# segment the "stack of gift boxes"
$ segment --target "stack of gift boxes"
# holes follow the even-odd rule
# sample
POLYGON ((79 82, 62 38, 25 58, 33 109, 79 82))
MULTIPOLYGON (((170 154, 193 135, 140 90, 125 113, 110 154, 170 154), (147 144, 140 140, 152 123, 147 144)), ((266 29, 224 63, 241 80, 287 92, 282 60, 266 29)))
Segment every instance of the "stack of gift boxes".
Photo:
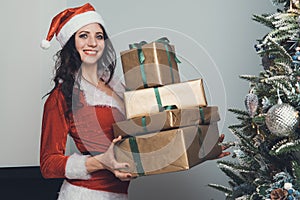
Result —
POLYGON ((218 143, 219 133, 217 123, 220 119, 217 106, 207 106, 207 102, 203 85, 202 79, 193 80, 181 83, 177 63, 181 62, 176 57, 174 45, 170 45, 168 38, 162 38, 151 43, 141 42, 137 44, 131 44, 129 50, 121 52, 121 58, 125 82, 127 90, 124 94, 124 100, 127 120, 118 122, 113 125, 114 137, 121 135, 124 139, 115 146, 115 154, 118 162, 126 162, 130 164, 130 168, 123 171, 129 171, 135 176, 139 176, 157 174, 186 170, 206 160, 217 157, 222 151, 218 143))

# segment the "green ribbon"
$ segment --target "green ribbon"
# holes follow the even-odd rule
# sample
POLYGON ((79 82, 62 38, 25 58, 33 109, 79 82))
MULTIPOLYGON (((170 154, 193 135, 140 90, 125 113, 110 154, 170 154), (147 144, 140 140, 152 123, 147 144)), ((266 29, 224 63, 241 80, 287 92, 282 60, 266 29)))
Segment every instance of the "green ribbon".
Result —
MULTIPOLYGON (((165 46, 166 47, 167 45, 168 49, 171 49, 169 42, 170 44, 170 42, 167 37, 163 37, 159 39, 154 42, 163 43, 165 46)), ((175 62, 177 63, 181 63, 181 61, 179 60, 174 52, 172 52, 172 53, 174 57, 175 62)))
POLYGON ((147 44, 147 42, 143 41, 142 41, 139 43, 130 44, 129 47, 130 49, 137 48, 137 50, 140 66, 140 70, 142 78, 142 83, 143 81, 144 88, 148 88, 147 80, 145 70, 144 64, 145 58, 144 54, 142 50, 142 46, 145 44, 147 44))
POLYGON ((129 141, 130 147, 133 157, 134 161, 136 165, 137 173, 140 176, 144 176, 145 174, 141 160, 140 155, 140 154, 136 140, 136 138, 134 137, 129 137, 129 141))
POLYGON ((203 159, 205 157, 205 153, 204 148, 202 145, 203 145, 203 142, 201 138, 202 132, 200 127, 198 126, 197 134, 199 135, 199 139, 200 149, 202 148, 203 149, 202 154, 203 159))
MULTIPOLYGON (((163 37, 155 41, 156 42, 164 44, 164 48, 165 47, 168 59, 169 66, 172 80, 172 83, 174 83, 174 78, 173 69, 172 65, 170 52, 169 49, 171 49, 170 44, 169 45, 170 41, 167 39, 169 38, 163 37)), ((177 58, 175 53, 173 53, 174 58, 176 63, 181 63, 178 58, 177 58)))
POLYGON ((145 57, 142 50, 142 46, 148 43, 146 41, 142 41, 138 43, 129 44, 129 48, 132 49, 136 48, 137 50, 138 48, 138 53, 139 61, 140 63, 144 63, 145 59, 145 57))
POLYGON ((152 88, 154 89, 156 99, 158 107, 159 112, 162 112, 164 109, 162 105, 161 99, 160 96, 159 91, 157 87, 152 88))
POLYGON ((205 118, 203 108, 200 107, 199 109, 201 121, 202 124, 206 123, 205 122, 205 118))
MULTIPOLYGON (((149 132, 147 128, 147 125, 146 116, 143 116, 141 119, 141 123, 143 128, 143 132, 145 133, 149 132)), ((170 110, 177 109, 177 106, 175 105, 171 105, 167 106, 165 106, 164 105, 163 110, 170 110)))
POLYGON ((146 120, 146 117, 144 116, 141 118, 143 130, 144 132, 148 132, 146 120))
POLYGON ((166 110, 170 110, 177 109, 177 106, 175 105, 166 105, 168 106, 164 106, 163 109, 166 110))
POLYGON ((153 87, 157 103, 159 112, 161 112, 167 110, 177 109, 177 106, 175 105, 170 105, 162 106, 162 102, 160 97, 160 93, 159 92, 158 87, 153 87))

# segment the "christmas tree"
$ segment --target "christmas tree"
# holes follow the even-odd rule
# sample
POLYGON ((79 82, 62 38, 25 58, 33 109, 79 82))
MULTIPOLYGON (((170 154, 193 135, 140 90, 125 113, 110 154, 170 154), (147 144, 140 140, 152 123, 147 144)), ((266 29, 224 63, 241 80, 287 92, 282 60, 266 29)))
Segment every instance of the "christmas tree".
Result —
POLYGON ((218 166, 229 178, 229 187, 216 184, 209 184, 209 186, 226 193, 226 199, 300 199, 300 132, 298 112, 300 109, 300 67, 300 5, 299 0, 272 0, 273 4, 278 7, 276 13, 257 15, 253 15, 253 20, 271 29, 267 34, 256 42, 255 47, 257 54, 262 58, 262 68, 258 75, 241 75, 240 78, 249 82, 250 87, 249 92, 245 98, 245 109, 229 109, 229 111, 235 114, 239 124, 229 126, 230 131, 239 139, 234 141, 233 154, 233 159, 218 161, 218 166))

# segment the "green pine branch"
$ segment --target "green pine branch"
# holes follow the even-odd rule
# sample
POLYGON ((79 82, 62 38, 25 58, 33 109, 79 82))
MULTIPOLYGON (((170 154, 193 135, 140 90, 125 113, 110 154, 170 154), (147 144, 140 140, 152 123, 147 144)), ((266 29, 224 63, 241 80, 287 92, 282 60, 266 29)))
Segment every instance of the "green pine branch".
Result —
POLYGON ((290 0, 272 0, 272 3, 275 5, 284 4, 285 6, 289 6, 290 0))
POLYGON ((300 139, 293 141, 292 142, 287 140, 282 140, 274 145, 272 149, 269 151, 270 155, 278 156, 279 155, 288 154, 294 152, 300 151, 300 139))
POLYGON ((233 180, 229 180, 228 183, 232 189, 233 188, 237 186, 237 185, 233 180))
POLYGON ((245 127, 245 124, 241 123, 241 124, 231 125, 227 128, 231 129, 239 129, 245 127))
POLYGON ((238 116, 236 117, 238 120, 245 121, 250 121, 249 118, 249 116, 238 116))
POLYGON ((230 167, 225 165, 219 164, 219 167, 223 172, 224 173, 230 178, 238 185, 240 185, 246 182, 246 181, 239 173, 239 171, 230 167))
POLYGON ((254 14, 252 17, 252 21, 253 20, 261 24, 263 24, 263 25, 272 29, 276 28, 275 27, 272 22, 272 20, 267 17, 269 16, 257 15, 254 14))
POLYGON ((245 170, 250 171, 251 169, 250 167, 243 165, 240 164, 236 162, 229 161, 223 160, 219 161, 217 161, 217 163, 222 165, 225 166, 232 168, 238 171, 239 170, 245 170))
POLYGON ((240 75, 239 78, 246 80, 250 82, 259 82, 260 78, 254 75, 240 75))
POLYGON ((290 79, 286 76, 284 75, 279 75, 277 76, 270 77, 262 79, 261 78, 261 82, 265 82, 267 84, 271 84, 275 82, 275 81, 280 82, 278 81, 284 82, 290 79))
POLYGON ((277 29, 282 30, 284 30, 285 27, 291 24, 295 24, 295 14, 287 12, 283 12, 285 13, 277 13, 274 15, 274 19, 273 23, 277 29))
MULTIPOLYGON (((285 26, 281 26, 279 30, 284 31, 282 32, 286 33, 286 36, 289 36, 287 35, 295 32, 299 32, 299 27, 297 23, 296 24, 294 20, 292 21, 288 24, 285 24, 285 26)), ((287 39, 290 37, 286 38, 287 39)))
POLYGON ((290 82, 283 82, 275 81, 274 84, 279 90, 284 92, 284 93, 287 97, 292 95, 293 91, 292 93, 293 87, 291 87, 290 82))
POLYGON ((278 43, 284 42, 285 41, 291 38, 291 32, 290 34, 288 30, 286 34, 278 34, 278 36, 276 36, 276 40, 274 40, 278 43))
POLYGON ((234 108, 230 108, 229 110, 228 108, 228 111, 233 113, 239 116, 249 116, 248 112, 243 110, 234 108))
POLYGON ((280 69, 286 73, 284 74, 288 74, 288 75, 292 73, 291 63, 289 62, 290 61, 282 58, 279 58, 275 60, 274 66, 278 68, 279 69, 280 69))
POLYGON ((292 58, 287 51, 279 44, 273 39, 275 38, 267 37, 268 39, 268 41, 270 41, 272 45, 273 46, 274 46, 276 50, 278 50, 281 55, 281 56, 286 57, 291 63, 293 60, 292 58))
POLYGON ((295 107, 295 109, 300 110, 300 94, 294 94, 287 97, 287 98, 289 101, 291 105, 295 107))
POLYGON ((292 167, 293 175, 295 179, 295 184, 297 188, 300 188, 300 168, 299 164, 295 161, 292 162, 292 167))
POLYGON ((253 152, 254 154, 258 153, 257 147, 256 149, 252 143, 252 140, 248 137, 245 136, 245 134, 236 129, 230 129, 234 135, 236 135, 240 140, 240 147, 241 145, 245 147, 246 147, 246 148, 249 152, 253 152))
POLYGON ((265 42, 268 42, 268 39, 271 38, 275 41, 274 42, 278 43, 282 42, 282 40, 278 38, 286 37, 288 38, 291 36, 287 34, 289 33, 287 32, 286 32, 280 29, 276 29, 270 32, 269 33, 265 40, 265 42))
POLYGON ((259 40, 256 47, 257 53, 262 59, 263 71, 259 72, 259 76, 251 75, 240 75, 240 78, 249 82, 252 89, 259 99, 257 113, 252 119, 247 111, 231 107, 228 111, 235 114, 240 123, 228 126, 230 130, 237 138, 235 155, 239 162, 223 161, 218 161, 219 167, 230 179, 228 182, 231 188, 226 187, 215 184, 209 184, 213 187, 218 188, 228 195, 226 199, 236 199, 236 198, 256 200, 266 198, 266 191, 273 182, 273 175, 278 172, 286 170, 293 173, 294 178, 297 180, 295 186, 300 188, 300 154, 298 159, 296 153, 300 152, 299 128, 284 140, 280 137, 270 133, 264 119, 266 118, 268 109, 277 104, 278 99, 277 92, 279 90, 280 97, 283 102, 289 104, 300 111, 300 88, 299 84, 300 70, 300 65, 294 55, 299 51, 295 48, 300 46, 300 35, 299 20, 300 10, 291 10, 289 5, 291 0, 271 0, 275 4, 283 4, 283 10, 277 10, 277 13, 271 14, 253 15, 252 19, 270 29, 269 33, 259 40), (258 135, 257 129, 260 130, 261 135, 258 135))
POLYGON ((208 184, 208 186, 224 193, 229 195, 232 194, 232 190, 230 188, 217 184, 208 184))

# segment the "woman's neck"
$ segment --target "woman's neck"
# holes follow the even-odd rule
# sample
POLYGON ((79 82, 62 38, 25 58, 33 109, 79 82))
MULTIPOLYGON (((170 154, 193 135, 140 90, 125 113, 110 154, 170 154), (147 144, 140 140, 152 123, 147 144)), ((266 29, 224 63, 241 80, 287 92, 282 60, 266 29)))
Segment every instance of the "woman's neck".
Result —
POLYGON ((95 85, 97 85, 99 80, 97 73, 97 65, 82 65, 82 74, 83 78, 87 80, 89 82, 95 85))

